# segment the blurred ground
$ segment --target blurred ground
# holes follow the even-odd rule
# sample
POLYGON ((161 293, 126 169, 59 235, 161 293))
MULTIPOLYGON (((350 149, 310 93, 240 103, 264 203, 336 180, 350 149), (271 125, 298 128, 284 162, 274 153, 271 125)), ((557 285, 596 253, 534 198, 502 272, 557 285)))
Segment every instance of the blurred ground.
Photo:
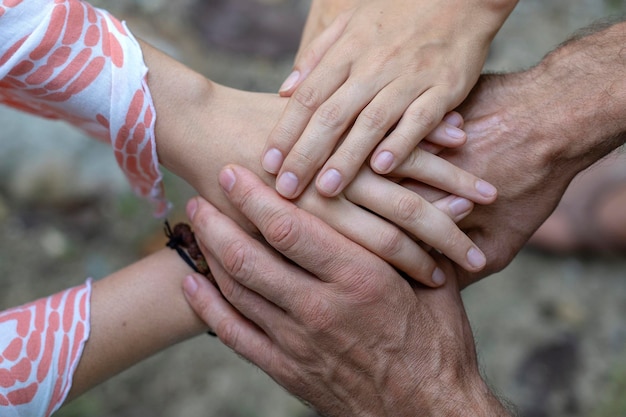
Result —
MULTIPOLYGON (((517 405, 522 417, 559 416, 626 416, 623 394, 626 384, 626 258, 557 258, 525 250, 507 269, 466 290, 465 298, 476 335, 482 365, 489 381, 501 395, 517 405)), ((161 224, 151 217, 148 207, 131 195, 115 164, 110 150, 62 124, 40 120, 0 107, 0 308, 8 307, 43 296, 83 281, 88 276, 99 278, 131 262, 160 240, 161 224)), ((276 91, 289 69, 308 2, 293 0, 177 0, 129 0, 122 2, 95 2, 127 20, 131 28, 139 35, 217 82, 244 89, 276 91)), ((161 354, 91 391, 56 414, 63 417, 214 417, 306 417, 312 413, 257 370, 222 347, 216 339, 200 337, 161 354)), ((529 66, 576 29, 600 17, 626 10, 622 0, 522 0, 494 43, 486 68, 493 70, 514 70, 529 66)), ((192 191, 175 178, 167 176, 167 191, 179 211, 192 191)))

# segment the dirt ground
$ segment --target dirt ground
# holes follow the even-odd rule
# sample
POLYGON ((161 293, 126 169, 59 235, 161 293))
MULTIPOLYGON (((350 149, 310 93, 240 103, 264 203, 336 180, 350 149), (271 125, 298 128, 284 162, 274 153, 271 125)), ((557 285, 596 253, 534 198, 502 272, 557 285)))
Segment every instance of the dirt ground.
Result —
MULTIPOLYGON (((522 417, 626 416, 626 325, 626 257, 555 257, 525 249, 507 269, 465 290, 464 297, 475 333, 481 364, 488 381, 501 396, 516 405, 522 417)), ((109 149, 62 124, 39 120, 0 107, 0 308, 12 306, 82 282, 88 276, 100 278, 132 261, 162 241, 160 223, 152 218, 148 206, 131 195, 119 174, 109 149), (53 149, 61 147, 72 159, 53 149)), ((243 89, 275 92, 289 70, 308 2, 291 0, 181 0, 176 2, 137 0, 121 2, 95 2, 126 19, 134 32, 217 82, 243 89)), ((205 335, 161 353, 93 390, 56 413, 60 417, 303 417, 315 415, 256 368, 237 357, 216 340, 205 335)), ((622 0, 522 0, 493 43, 486 70, 517 70, 533 64, 574 30, 602 17, 626 11, 622 0)), ((194 193, 178 179, 167 176, 167 189, 180 217, 185 199, 194 193)))

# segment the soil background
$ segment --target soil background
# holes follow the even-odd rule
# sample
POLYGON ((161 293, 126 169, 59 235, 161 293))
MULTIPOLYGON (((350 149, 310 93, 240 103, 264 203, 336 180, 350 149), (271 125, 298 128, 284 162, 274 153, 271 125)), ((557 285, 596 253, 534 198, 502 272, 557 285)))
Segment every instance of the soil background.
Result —
MULTIPOLYGON (((476 337, 482 367, 489 382, 501 396, 517 406, 520 417, 626 416, 626 324, 626 257, 555 257, 525 249, 508 268, 465 290, 464 297, 476 337)), ((62 123, 38 119, 0 107, 0 308, 11 307, 83 282, 86 277, 101 278, 163 244, 162 224, 151 216, 149 206, 131 194, 114 161, 110 149, 62 123)), ((129 0, 113 2, 95 1, 126 21, 136 34, 219 83, 242 89, 275 92, 289 72, 309 2, 292 0, 176 0, 129 0)), ((60 410, 58 417, 302 417, 316 414, 286 393, 258 369, 237 357, 214 338, 203 336, 171 348, 107 382, 60 410)), ((626 11, 624 0, 522 0, 493 43, 487 70, 508 71, 529 67, 576 29, 597 19, 626 11)), ((183 217, 184 202, 194 192, 174 176, 166 175, 168 195, 175 203, 175 216, 183 217)))

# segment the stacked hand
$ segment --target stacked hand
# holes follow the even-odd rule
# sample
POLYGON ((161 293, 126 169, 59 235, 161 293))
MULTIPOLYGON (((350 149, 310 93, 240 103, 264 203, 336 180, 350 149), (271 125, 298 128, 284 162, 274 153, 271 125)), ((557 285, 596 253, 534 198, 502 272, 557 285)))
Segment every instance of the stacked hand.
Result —
MULTIPOLYGON (((223 296, 203 277, 187 277, 185 291, 192 306, 226 344, 260 367, 291 392, 307 400, 327 416, 438 415, 485 415, 482 411, 494 406, 505 412, 491 395, 478 372, 472 335, 454 278, 438 290, 427 289, 405 280, 384 261, 341 235, 318 219, 281 198, 248 170, 237 166, 229 166, 220 173, 220 183, 229 199, 260 231, 272 248, 252 238, 235 223, 202 198, 195 198, 188 205, 188 213, 223 296), (287 264, 281 254, 295 262, 287 264), (401 359, 393 355, 403 352, 401 359)), ((452 279, 453 272, 448 262, 440 264, 452 279)))
MULTIPOLYGON (((331 199, 321 197, 312 186, 297 202, 299 206, 313 213, 344 235, 380 256, 408 275, 427 285, 436 286, 444 281, 444 275, 432 258, 420 245, 420 241, 439 250, 467 269, 478 272, 484 265, 485 259, 482 253, 454 223, 472 210, 473 202, 487 204, 495 200, 495 188, 429 153, 417 149, 398 170, 404 176, 423 181, 460 197, 447 197, 433 205, 418 195, 398 185, 396 180, 384 179, 365 167, 354 182, 341 194, 331 199)), ((216 184, 217 173, 226 163, 236 163, 249 168, 262 177, 266 184, 273 184, 273 177, 263 171, 258 159, 266 137, 285 106, 287 100, 274 95, 244 92, 210 83, 198 76, 195 94, 163 101, 157 106, 160 116, 157 121, 158 148, 160 159, 166 167, 186 180, 204 197, 251 232, 255 228, 224 198, 216 184), (191 100, 195 106, 182 105, 191 100), (175 110, 185 109, 183 113, 175 110)), ((154 79, 154 85, 172 85, 182 78, 153 71, 148 75, 154 79)))
MULTIPOLYGON (((321 167, 316 183, 319 192, 327 196, 337 195, 351 182, 366 159, 371 155, 371 167, 378 173, 390 173, 406 159, 420 141, 440 123, 446 114, 462 102, 479 76, 491 41, 517 1, 431 1, 397 0, 330 1, 318 0, 313 3, 294 69, 281 88, 281 94, 290 97, 289 103, 270 136, 263 152, 263 166, 267 171, 278 175, 276 187, 280 194, 288 198, 298 197, 321 167)), ((446 124, 439 135, 431 139, 445 146, 456 146, 464 141, 464 133, 451 124, 446 124)))

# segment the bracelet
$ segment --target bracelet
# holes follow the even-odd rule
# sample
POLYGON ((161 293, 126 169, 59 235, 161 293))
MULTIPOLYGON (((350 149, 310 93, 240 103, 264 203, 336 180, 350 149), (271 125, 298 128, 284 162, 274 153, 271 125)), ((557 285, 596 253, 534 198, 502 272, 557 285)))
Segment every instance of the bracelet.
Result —
POLYGON ((166 237, 169 239, 166 246, 177 251, 181 258, 196 272, 205 276, 215 283, 207 263, 197 243, 194 233, 189 225, 185 223, 178 223, 172 228, 166 219, 164 229, 166 237))
MULTIPOLYGON (((177 223, 173 229, 167 220, 165 220, 164 231, 169 240, 166 244, 166 246, 177 251, 181 258, 196 272, 205 276, 219 289, 216 282, 200 249, 195 238, 195 235, 188 224, 184 223, 177 223)), ((216 333, 210 330, 206 333, 213 337, 217 337, 216 333)))

